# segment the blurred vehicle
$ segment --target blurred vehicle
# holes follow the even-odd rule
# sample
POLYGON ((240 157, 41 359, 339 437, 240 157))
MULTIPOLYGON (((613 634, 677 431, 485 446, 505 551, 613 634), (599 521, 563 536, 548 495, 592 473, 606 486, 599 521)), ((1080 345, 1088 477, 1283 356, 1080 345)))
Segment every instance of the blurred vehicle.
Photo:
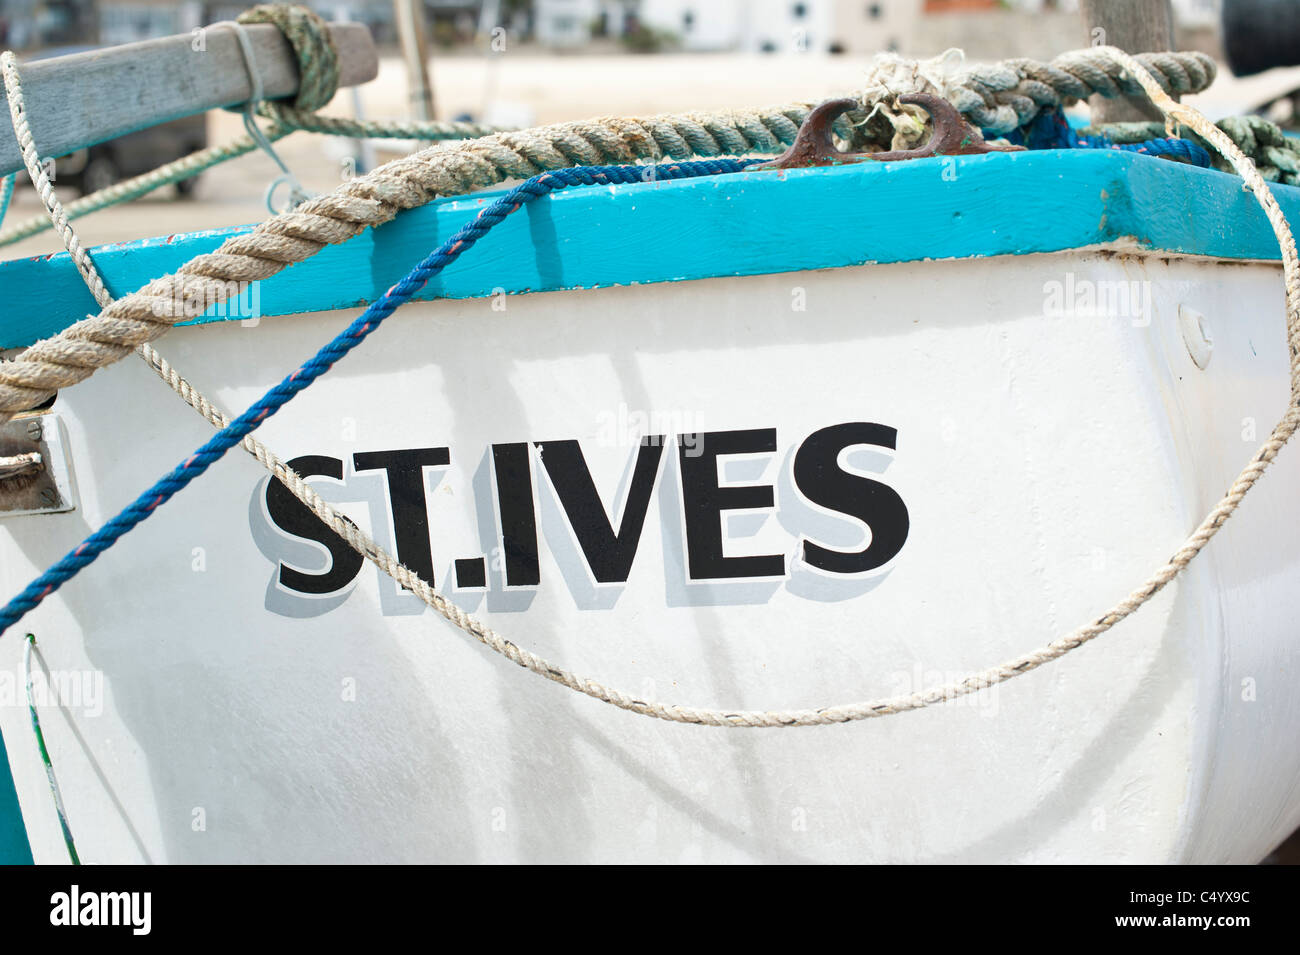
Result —
POLYGON ((1275 67, 1300 65, 1300 5, 1291 0, 1225 0, 1222 10, 1222 30, 1225 55, 1234 74, 1238 76, 1253 75, 1275 67))
MULTIPOLYGON (((57 159, 55 163, 54 180, 59 185, 75 185, 83 195, 108 187, 124 179, 144 173, 207 146, 206 115, 199 114, 128 134, 57 159)), ((177 194, 183 197, 192 195, 200 176, 195 176, 175 183, 177 194)))
MULTIPOLYGON (((52 177, 57 185, 75 185, 84 196, 128 178, 144 173, 206 147, 208 143, 206 115, 198 114, 134 132, 56 159, 52 177)), ((51 48, 32 58, 38 60, 85 52, 96 48, 82 45, 51 48)), ((192 195, 200 177, 196 176, 176 183, 177 194, 183 197, 192 195)))

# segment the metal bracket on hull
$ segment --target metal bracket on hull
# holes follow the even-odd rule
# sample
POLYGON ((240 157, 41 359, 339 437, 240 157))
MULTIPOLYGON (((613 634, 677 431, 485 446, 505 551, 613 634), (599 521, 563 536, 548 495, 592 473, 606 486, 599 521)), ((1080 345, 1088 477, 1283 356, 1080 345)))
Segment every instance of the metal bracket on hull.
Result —
POLYGON ((924 93, 910 93, 897 97, 900 104, 919 106, 930 115, 934 132, 927 142, 918 148, 871 153, 848 153, 838 149, 834 142, 832 125, 840 115, 860 105, 857 100, 849 98, 829 100, 814 108, 805 119, 792 145, 778 159, 751 167, 750 171, 827 166, 868 161, 895 161, 938 156, 1023 151, 1025 147, 986 142, 979 130, 969 124, 961 114, 944 98, 924 93))
POLYGON ((0 425, 0 518, 72 511, 76 506, 75 491, 65 432, 58 416, 53 414, 41 414, 17 418, 0 425))

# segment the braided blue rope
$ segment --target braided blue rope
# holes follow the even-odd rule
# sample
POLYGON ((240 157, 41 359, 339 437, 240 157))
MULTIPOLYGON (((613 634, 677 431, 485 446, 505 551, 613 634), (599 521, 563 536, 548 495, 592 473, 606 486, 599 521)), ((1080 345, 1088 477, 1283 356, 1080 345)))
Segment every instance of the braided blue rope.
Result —
POLYGON ((1158 138, 1139 143, 1115 143, 1103 135, 1081 136, 1071 127, 1065 117, 1055 110, 1043 110, 1027 125, 1006 135, 1006 139, 1016 145, 1024 145, 1031 149, 1071 149, 1078 148, 1109 149, 1132 152, 1155 156, 1168 156, 1205 168, 1211 167, 1211 157, 1207 151, 1192 141, 1179 138, 1158 138))
POLYGON ((560 189, 572 186, 681 179, 738 172, 762 160, 715 159, 653 166, 599 166, 570 168, 541 174, 518 185, 483 210, 388 291, 333 340, 135 500, 27 586, 0 610, 0 635, 160 507, 358 345, 390 315, 499 223, 525 204, 560 189))
POLYGON ((1076 136, 1075 148, 1086 148, 1109 149, 1139 153, 1158 157, 1169 156, 1203 168, 1209 168, 1211 164, 1211 157, 1205 149, 1190 140, 1178 138, 1159 138, 1137 143, 1114 143, 1104 136, 1076 136))

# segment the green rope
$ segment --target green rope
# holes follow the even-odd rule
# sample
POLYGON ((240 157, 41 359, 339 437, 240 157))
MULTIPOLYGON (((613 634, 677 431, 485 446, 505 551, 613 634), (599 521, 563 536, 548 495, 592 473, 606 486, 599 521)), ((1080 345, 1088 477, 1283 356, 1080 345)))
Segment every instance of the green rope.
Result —
POLYGON ((461 121, 434 121, 368 120, 326 116, 313 112, 305 112, 277 103, 262 103, 258 110, 262 115, 283 125, 307 132, 361 139, 368 138, 386 138, 434 141, 476 138, 502 132, 515 131, 516 127, 461 121))
MULTIPOLYGON (((1216 124, 1254 163, 1264 180, 1287 185, 1300 185, 1300 140, 1286 135, 1280 127, 1259 115, 1228 117, 1216 124)), ((1165 126, 1158 122, 1135 122, 1106 124, 1079 131, 1086 135, 1095 131, 1103 133, 1114 143, 1125 144, 1165 136, 1165 126)), ((1236 175, 1235 170, 1199 136, 1190 130, 1183 130, 1180 135, 1209 150, 1215 169, 1236 175)))
POLYGON ((67 818, 66 812, 40 723, 33 696, 32 687, 31 656, 37 640, 33 634, 28 632, 24 658, 24 678, 27 700, 32 726, 46 773, 50 789, 54 802, 66 847, 73 865, 81 865, 67 818))
MULTIPOLYGON (((67 204, 64 208, 67 218, 74 219, 140 197, 156 189, 195 176, 207 169, 259 149, 257 144, 249 135, 243 135, 227 143, 201 150, 151 171, 115 184, 67 204)), ((53 228, 49 215, 42 214, 16 224, 0 233, 0 248, 53 228)), ((281 126, 271 126, 264 131, 267 138, 273 142, 290 134, 294 130, 281 126)))

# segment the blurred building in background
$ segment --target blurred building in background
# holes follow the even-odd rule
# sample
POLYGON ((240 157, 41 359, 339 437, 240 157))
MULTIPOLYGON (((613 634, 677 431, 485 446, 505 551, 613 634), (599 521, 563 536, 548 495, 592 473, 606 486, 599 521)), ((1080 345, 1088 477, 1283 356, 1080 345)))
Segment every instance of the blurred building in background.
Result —
POLYGON ((85 37, 92 34, 96 27, 95 4, 89 0, 4 0, 0 5, 0 47, 12 49, 25 49, 37 46, 69 45, 86 42, 85 37))
POLYGON ((632 0, 532 0, 532 27, 535 39, 548 47, 576 49, 602 37, 621 37, 635 27, 638 4, 632 0))
POLYGON ((639 0, 635 14, 645 28, 674 36, 681 49, 698 51, 861 53, 894 50, 917 52, 963 44, 951 42, 954 37, 1000 35, 1004 55, 1016 55, 1004 49, 1010 33, 1053 34, 1069 28, 1069 45, 1077 45, 1081 33, 1076 1, 1054 3, 1049 0, 806 0, 639 0))
POLYGON ((182 0, 178 2, 162 2, 158 0, 124 0, 124 2, 102 3, 96 4, 98 11, 98 44, 114 45, 162 36, 188 32, 208 21, 206 5, 198 0, 182 0))
MULTIPOLYGON (((972 58, 1019 56, 1045 57, 1088 41, 1079 17, 1078 0, 424 0, 426 19, 435 44, 444 49, 471 44, 494 25, 506 26, 513 40, 565 52, 621 48, 636 52, 840 53, 862 55, 888 49, 914 55, 930 55, 960 46, 972 58)), ((0 45, 21 50, 80 44, 113 44, 188 31, 199 25, 233 18, 253 3, 247 0, 0 0, 0 45)), ((305 0, 324 16, 366 23, 381 46, 396 42, 393 0, 305 0)), ((1178 45, 1214 53, 1221 0, 1173 0, 1179 31, 1178 45)))
MULTIPOLYGON (((963 48, 971 58, 1018 56, 1045 57, 1086 42, 1088 36, 1080 20, 1078 0, 534 0, 538 19, 537 40, 547 45, 576 49, 599 35, 623 35, 633 49, 768 53, 789 52, 866 54, 888 49, 913 54, 934 54, 954 46, 963 48)), ((1219 16, 1220 0, 1173 0, 1179 28, 1213 34, 1219 16)), ((1189 44, 1202 49, 1203 41, 1189 44)))
MULTIPOLYGON (((1087 34, 1080 21, 1078 0, 623 0, 620 24, 643 37, 644 48, 702 51, 849 53, 860 54, 889 50, 918 54, 936 53, 957 45, 973 58, 1015 56, 1045 57, 1086 42, 1087 34)), ((1221 0, 1173 0, 1179 28, 1213 34, 1218 20, 1221 0)), ((565 46, 581 45, 583 24, 594 22, 591 16, 566 18, 565 46)), ((609 6, 593 0, 538 0, 538 7, 563 8, 609 6)), ((1193 47, 1204 48, 1205 42, 1191 42, 1193 47)), ((538 40, 549 42, 539 30, 538 40)))

